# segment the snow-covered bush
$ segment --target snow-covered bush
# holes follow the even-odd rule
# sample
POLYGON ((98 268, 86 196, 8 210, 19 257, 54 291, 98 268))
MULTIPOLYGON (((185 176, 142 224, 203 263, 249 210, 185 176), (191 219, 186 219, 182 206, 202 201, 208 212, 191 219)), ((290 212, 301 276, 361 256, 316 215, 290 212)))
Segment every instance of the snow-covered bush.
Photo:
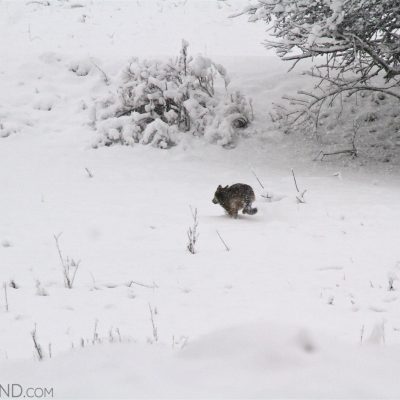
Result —
POLYGON ((96 145, 126 144, 131 145, 135 143, 150 144, 162 148, 169 148, 178 142, 185 131, 195 136, 203 136, 209 141, 225 146, 233 146, 241 130, 247 127, 253 117, 251 103, 239 92, 228 92, 229 78, 224 67, 203 56, 189 57, 187 52, 188 43, 183 40, 180 56, 169 61, 133 59, 123 71, 119 91, 96 102, 93 118, 93 124, 101 135, 96 145))

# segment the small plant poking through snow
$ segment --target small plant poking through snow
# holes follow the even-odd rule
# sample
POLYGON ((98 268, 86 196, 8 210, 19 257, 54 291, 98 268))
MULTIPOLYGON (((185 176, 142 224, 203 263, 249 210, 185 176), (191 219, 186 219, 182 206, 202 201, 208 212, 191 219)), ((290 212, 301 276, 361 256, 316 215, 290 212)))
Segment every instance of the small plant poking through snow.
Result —
POLYGON ((395 266, 392 270, 388 271, 387 275, 388 283, 388 289, 389 291, 393 291, 396 290, 395 286, 395 282, 399 280, 399 274, 400 266, 400 262, 397 262, 395 266))
POLYGON ((224 246, 226 251, 230 251, 230 248, 229 247, 224 240, 218 230, 216 230, 216 232, 220 240, 224 246))
POLYGON ((19 288, 19 285, 15 282, 16 281, 12 279, 11 281, 10 279, 9 286, 10 288, 17 289, 19 288))
POLYGON ((44 288, 39 280, 37 280, 36 283, 36 295, 41 296, 48 296, 48 293, 45 288, 44 288))
POLYGON ((396 276, 391 274, 388 274, 388 290, 391 291, 395 290, 394 285, 394 281, 396 280, 396 276))
POLYGON ((92 172, 93 171, 91 171, 86 167, 85 166, 85 170, 87 174, 87 175, 89 178, 93 178, 94 176, 92 172))
POLYGON ((59 241, 61 234, 57 235, 54 235, 56 246, 59 256, 63 274, 65 287, 71 289, 73 288, 75 277, 81 261, 76 261, 73 259, 68 257, 66 258, 63 257, 60 246, 59 241))
POLYGON ((190 208, 193 220, 193 225, 189 228, 187 232, 188 240, 187 249, 188 249, 190 253, 195 254, 196 252, 196 243, 199 235, 197 230, 198 226, 198 223, 197 208, 194 209, 190 208))
POLYGON ((40 361, 44 359, 44 354, 41 346, 38 341, 37 336, 37 330, 36 323, 34 329, 31 333, 31 336, 33 341, 34 347, 38 360, 40 361))
POLYGON ((307 189, 300 191, 299 187, 298 186, 294 171, 295 170, 291 169, 292 174, 295 186, 297 193, 296 199, 298 203, 304 203, 306 202, 304 198, 305 192, 306 194, 307 189))
POLYGON ((150 319, 152 326, 152 334, 153 338, 148 341, 151 341, 152 343, 156 342, 154 343, 158 342, 158 330, 157 326, 155 322, 155 316, 157 313, 157 309, 155 308, 153 309, 150 303, 148 304, 150 315, 150 319))
POLYGON ((93 333, 92 344, 94 345, 98 343, 101 343, 101 340, 98 333, 98 319, 96 319, 94 325, 94 329, 93 333))
POLYGON ((5 311, 8 312, 9 310, 8 298, 7 291, 7 285, 4 281, 3 285, 4 295, 5 307, 5 311))
POLYGON ((252 104, 239 92, 229 92, 228 87, 230 80, 224 67, 201 55, 194 57, 188 56, 188 43, 183 41, 179 57, 168 61, 154 60, 141 60, 134 58, 123 72, 121 85, 117 95, 112 94, 96 102, 95 109, 94 124, 101 136, 95 146, 117 144, 132 145, 136 143, 149 144, 161 148, 168 148, 178 143, 183 133, 187 132, 195 136, 205 137, 208 141, 229 147, 234 145, 242 129, 247 127, 253 117, 252 104), (217 85, 217 77, 224 85, 217 85))

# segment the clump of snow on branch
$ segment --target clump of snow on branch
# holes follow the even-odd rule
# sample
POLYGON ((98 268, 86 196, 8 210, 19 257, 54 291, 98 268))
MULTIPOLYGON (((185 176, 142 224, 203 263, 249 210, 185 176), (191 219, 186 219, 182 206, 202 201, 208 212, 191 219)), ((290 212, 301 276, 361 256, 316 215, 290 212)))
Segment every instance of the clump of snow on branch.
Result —
POLYGON ((92 123, 100 134, 95 146, 119 144, 132 145, 136 143, 149 144, 161 148, 168 148, 178 143, 184 133, 203 138, 210 142, 229 147, 234 146, 243 129, 247 127, 253 118, 251 101, 238 91, 230 92, 228 88, 230 80, 226 70, 223 66, 214 62, 210 58, 199 55, 192 57, 188 55, 188 43, 183 41, 179 57, 167 61, 157 60, 140 60, 135 57, 122 72, 120 86, 117 92, 96 101, 92 117, 92 123))

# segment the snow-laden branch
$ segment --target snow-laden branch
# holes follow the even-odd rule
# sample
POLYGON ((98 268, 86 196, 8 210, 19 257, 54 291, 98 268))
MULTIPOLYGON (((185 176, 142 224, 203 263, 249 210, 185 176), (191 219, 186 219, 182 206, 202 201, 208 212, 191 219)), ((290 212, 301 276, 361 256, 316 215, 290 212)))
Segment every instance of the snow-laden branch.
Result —
POLYGON ((248 14, 250 22, 263 21, 269 25, 268 38, 263 44, 269 49, 273 49, 282 60, 292 62, 290 71, 301 61, 307 59, 312 60, 313 66, 308 75, 318 80, 313 92, 307 91, 300 91, 297 96, 285 96, 290 103, 290 108, 280 108, 277 114, 284 114, 288 124, 297 124, 304 120, 315 118, 315 125, 317 129, 319 116, 323 104, 332 105, 333 101, 343 93, 351 95, 361 91, 381 92, 400 101, 400 2, 391 0, 260 0, 236 15, 248 14), (379 83, 379 78, 383 78, 384 84, 379 83))

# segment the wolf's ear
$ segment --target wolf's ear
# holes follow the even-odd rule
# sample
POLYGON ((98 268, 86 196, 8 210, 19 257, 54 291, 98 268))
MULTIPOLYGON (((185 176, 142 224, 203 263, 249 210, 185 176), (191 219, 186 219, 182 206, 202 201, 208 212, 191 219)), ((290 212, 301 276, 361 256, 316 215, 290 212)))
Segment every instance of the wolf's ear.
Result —
POLYGON ((224 189, 228 189, 229 187, 229 185, 226 185, 224 189))
POLYGON ((220 184, 217 189, 218 190, 222 189, 222 186, 220 184))

